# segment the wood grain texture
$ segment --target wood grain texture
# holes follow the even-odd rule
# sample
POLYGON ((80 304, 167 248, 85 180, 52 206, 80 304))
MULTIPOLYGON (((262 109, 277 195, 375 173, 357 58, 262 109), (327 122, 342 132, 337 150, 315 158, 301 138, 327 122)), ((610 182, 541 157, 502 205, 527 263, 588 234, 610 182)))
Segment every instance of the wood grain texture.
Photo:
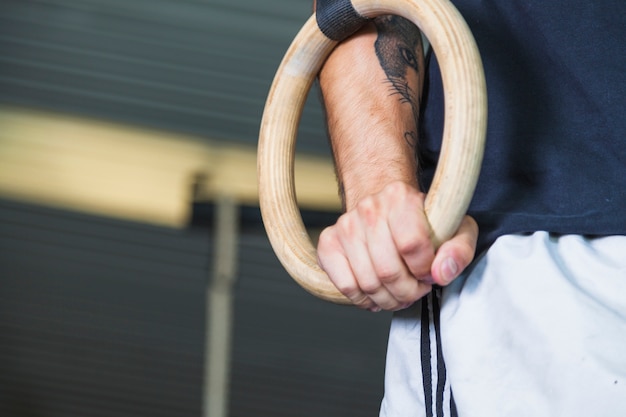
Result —
MULTIPOLYGON (((479 174, 484 149, 487 115, 486 88, 482 64, 474 39, 462 17, 448 0, 353 0, 353 7, 364 17, 373 17, 384 14, 400 15, 414 22, 428 38, 440 64, 445 98, 445 120, 442 149, 434 179, 426 201, 426 214, 432 230, 432 237, 437 246, 452 236, 458 228, 471 200, 479 174)), ((260 206, 266 230, 275 253, 287 271, 303 288, 321 299, 340 304, 350 304, 349 300, 337 290, 327 276, 318 266, 316 252, 303 224, 298 208, 293 176, 296 138, 301 112, 312 83, 325 59, 336 45, 319 31, 313 15, 297 34, 279 66, 268 96, 260 130, 257 160, 260 206)))

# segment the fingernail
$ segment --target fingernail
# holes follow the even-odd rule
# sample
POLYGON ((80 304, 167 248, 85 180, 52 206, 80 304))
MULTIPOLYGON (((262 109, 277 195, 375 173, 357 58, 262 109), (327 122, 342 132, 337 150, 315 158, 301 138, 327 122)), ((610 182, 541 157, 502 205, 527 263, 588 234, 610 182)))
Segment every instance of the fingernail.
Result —
POLYGON ((448 284, 455 279, 458 273, 458 266, 452 258, 446 258, 443 262, 440 270, 444 285, 448 284))
POLYGON ((370 312, 377 313, 381 311, 382 309, 378 306, 374 307, 372 307, 368 309, 370 312))

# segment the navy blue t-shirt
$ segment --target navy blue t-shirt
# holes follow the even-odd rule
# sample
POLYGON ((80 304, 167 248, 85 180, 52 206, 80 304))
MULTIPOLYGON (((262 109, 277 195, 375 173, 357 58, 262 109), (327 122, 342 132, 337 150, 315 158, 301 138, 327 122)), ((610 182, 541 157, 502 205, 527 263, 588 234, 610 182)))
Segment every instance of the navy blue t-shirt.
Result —
MULTIPOLYGON (((469 212, 480 224, 479 251, 500 235, 544 230, 564 234, 571 233, 597 235, 626 234, 626 0, 592 1, 562 0, 554 3, 541 0, 459 0, 454 2, 470 27, 479 47, 485 70, 488 92, 488 121, 486 151, 479 181, 469 212)), ((435 56, 430 56, 427 76, 420 143, 420 159, 426 186, 430 181, 439 153, 443 122, 443 102, 440 73, 435 56)))

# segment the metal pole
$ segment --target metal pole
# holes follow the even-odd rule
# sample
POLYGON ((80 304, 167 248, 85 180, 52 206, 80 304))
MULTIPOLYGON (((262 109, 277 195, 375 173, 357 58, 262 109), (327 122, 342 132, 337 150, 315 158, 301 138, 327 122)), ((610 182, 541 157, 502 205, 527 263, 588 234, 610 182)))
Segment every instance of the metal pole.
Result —
POLYGON ((214 223, 215 227, 213 272, 206 292, 205 341, 205 359, 203 401, 203 417, 226 417, 228 413, 228 406, 230 375, 230 364, 233 306, 232 288, 236 278, 238 219, 238 206, 232 198, 220 197, 215 200, 215 209, 214 223))

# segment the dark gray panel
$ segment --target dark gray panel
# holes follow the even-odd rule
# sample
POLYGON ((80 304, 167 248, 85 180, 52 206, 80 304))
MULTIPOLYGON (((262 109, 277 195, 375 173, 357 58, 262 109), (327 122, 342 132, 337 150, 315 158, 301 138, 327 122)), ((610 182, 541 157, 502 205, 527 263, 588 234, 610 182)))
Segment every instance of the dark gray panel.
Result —
MULTIPOLYGON (((255 144, 265 99, 275 72, 290 42, 310 14, 311 4, 308 0, 276 0, 269 2, 235 0, 231 2, 146 0, 114 1, 51 0, 47 1, 3 0, 0 7, 0 103, 39 107, 193 134, 213 139, 255 144)), ((321 109, 315 92, 307 102, 300 129, 298 151, 328 155, 321 109)))
POLYGON ((0 205, 0 405, 4 415, 80 416, 195 415, 199 413, 203 333, 204 297, 209 240, 206 234, 182 232, 35 207, 3 201, 0 205))
MULTIPOLYGON (((0 415, 65 416, 200 416, 203 371, 205 287, 211 267, 212 245, 210 228, 198 227, 188 230, 173 230, 0 200, 0 415)), ((389 316, 328 304, 312 297, 294 283, 279 265, 262 230, 247 223, 240 236, 238 276, 235 291, 235 317, 230 414, 234 416, 357 416, 376 415, 382 393, 383 364, 389 316)))

